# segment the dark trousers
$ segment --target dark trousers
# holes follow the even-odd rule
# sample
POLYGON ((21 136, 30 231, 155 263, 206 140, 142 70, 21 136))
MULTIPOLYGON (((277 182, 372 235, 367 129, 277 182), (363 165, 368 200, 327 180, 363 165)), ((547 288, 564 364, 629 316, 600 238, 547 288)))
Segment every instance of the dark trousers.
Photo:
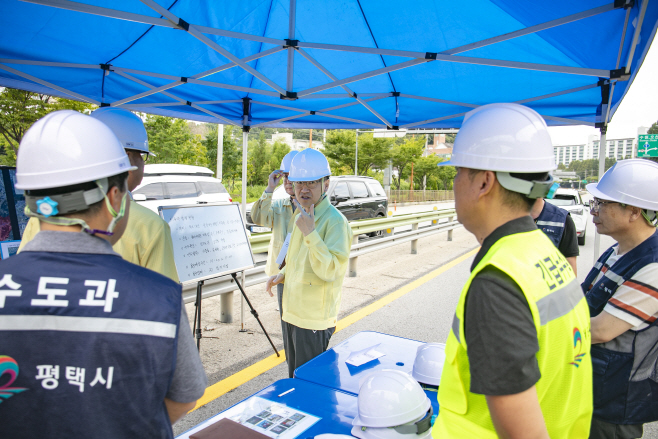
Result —
POLYGON ((287 322, 283 322, 286 327, 286 332, 287 344, 285 344, 287 364, 288 362, 289 377, 293 378, 295 369, 326 351, 331 337, 335 331, 335 327, 330 328, 323 330, 312 330, 300 328, 287 322))
POLYGON ((641 438, 643 434, 643 424, 623 425, 609 423, 593 417, 589 439, 630 439, 641 438))

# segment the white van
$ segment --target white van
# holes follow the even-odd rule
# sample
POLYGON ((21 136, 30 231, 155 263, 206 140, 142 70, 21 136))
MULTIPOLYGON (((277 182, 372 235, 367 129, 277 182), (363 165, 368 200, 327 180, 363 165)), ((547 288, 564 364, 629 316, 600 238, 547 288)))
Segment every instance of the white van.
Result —
POLYGON ((141 183, 132 193, 133 199, 140 204, 158 214, 158 206, 181 205, 215 203, 231 203, 232 199, 222 184, 220 180, 213 177, 214 172, 207 168, 189 165, 164 164, 145 165, 144 177, 141 183))

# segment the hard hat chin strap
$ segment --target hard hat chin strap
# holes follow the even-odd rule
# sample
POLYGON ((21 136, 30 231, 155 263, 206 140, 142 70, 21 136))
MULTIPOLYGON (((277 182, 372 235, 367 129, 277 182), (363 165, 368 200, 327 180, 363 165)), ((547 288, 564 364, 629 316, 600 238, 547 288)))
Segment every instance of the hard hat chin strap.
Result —
POLYGON ((431 423, 433 412, 433 407, 430 406, 429 410, 426 413, 422 418, 411 424, 407 424, 399 426, 389 427, 393 429, 397 432, 403 434, 414 434, 418 435, 425 432, 431 428, 431 423))
POLYGON ((532 199, 542 198, 546 197, 551 198, 557 188, 554 182, 553 176, 549 175, 549 179, 544 181, 529 181, 513 177, 509 172, 503 172, 497 171, 496 174, 497 179, 501 186, 510 191, 520 193, 532 199))
POLYGON ((26 202, 25 213, 27 216, 39 218, 39 220, 50 224, 62 226, 80 226, 82 231, 91 235, 100 234, 108 236, 112 236, 117 223, 124 217, 128 192, 126 191, 122 197, 120 210, 117 213, 111 204, 107 195, 107 189, 102 186, 107 183, 107 179, 103 179, 95 182, 98 186, 100 190, 104 195, 105 204, 113 218, 108 226, 107 230, 93 229, 83 220, 78 218, 72 218, 52 216, 46 216, 37 212, 32 212, 26 202))
POLYGON ((654 227, 658 227, 658 212, 654 210, 642 209, 641 211, 642 215, 644 218, 649 224, 650 225, 654 227))

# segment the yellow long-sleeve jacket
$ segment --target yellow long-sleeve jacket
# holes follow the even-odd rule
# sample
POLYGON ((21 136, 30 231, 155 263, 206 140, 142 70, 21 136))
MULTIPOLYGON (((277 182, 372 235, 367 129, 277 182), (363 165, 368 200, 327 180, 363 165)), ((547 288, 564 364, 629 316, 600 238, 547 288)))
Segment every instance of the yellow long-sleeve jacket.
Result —
POLYGON ((251 217, 253 222, 260 226, 272 228, 272 235, 268 249, 268 254, 265 271, 268 276, 279 274, 279 269, 276 261, 288 233, 292 231, 294 224, 293 218, 294 216, 292 203, 290 198, 272 201, 272 193, 264 192, 262 196, 253 204, 251 211, 251 217))
MULTIPOLYGON (((131 200, 128 221, 125 232, 120 239, 112 248, 126 260, 137 265, 150 269, 166 276, 179 283, 173 253, 173 245, 169 225, 155 213, 131 200)), ((33 217, 29 221, 24 232, 19 249, 19 253, 26 243, 30 241, 40 230, 39 220, 33 217)))
POLYGON ((336 326, 340 304, 343 279, 347 270, 352 238, 352 230, 346 218, 325 197, 315 208, 315 230, 306 237, 295 224, 286 258, 286 266, 280 271, 284 276, 284 287, 282 308, 283 312, 283 320, 298 327, 313 330, 322 330, 336 326))

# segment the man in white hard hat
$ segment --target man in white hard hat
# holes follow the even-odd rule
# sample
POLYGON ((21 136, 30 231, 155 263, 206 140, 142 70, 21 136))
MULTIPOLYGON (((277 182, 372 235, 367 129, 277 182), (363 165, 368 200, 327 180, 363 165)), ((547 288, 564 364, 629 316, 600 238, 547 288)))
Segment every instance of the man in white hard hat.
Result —
POLYGON ((529 214, 536 198, 545 197, 554 183, 548 171, 555 169, 553 147, 543 118, 532 109, 516 104, 489 104, 467 113, 456 139, 451 159, 447 164, 459 168, 454 182, 455 206, 458 219, 477 239, 481 247, 471 267, 471 274, 461 294, 446 345, 446 355, 438 395, 440 411, 433 428, 433 438, 585 438, 589 432, 592 410, 592 369, 590 357, 590 325, 588 307, 571 266, 544 233, 538 230, 529 214))
POLYGON ((343 279, 347 269, 352 238, 352 231, 346 218, 331 204, 326 196, 331 172, 327 159, 320 151, 309 148, 302 151, 293 158, 288 179, 294 183, 295 197, 294 202, 299 211, 295 217, 295 226, 292 231, 284 266, 279 274, 269 277, 266 289, 271 294, 271 287, 285 281, 282 304, 282 319, 286 324, 286 358, 288 363, 289 377, 293 377, 295 369, 325 351, 335 330, 340 304, 343 279))
MULTIPOLYGON (((284 156, 279 170, 275 170, 269 175, 268 184, 263 194, 253 205, 251 211, 251 217, 253 222, 258 225, 272 228, 272 235, 269 246, 265 272, 269 277, 279 273, 279 265, 276 261, 285 242, 290 241, 288 237, 291 233, 294 226, 293 218, 296 207, 293 201, 295 195, 293 185, 288 179, 291 161, 298 152, 294 150, 284 156), (280 181, 282 181, 286 192, 289 197, 275 200, 272 199, 274 191, 280 181)), ((277 297, 280 316, 283 316, 282 299, 284 284, 280 282, 277 286, 277 297)), ((287 342, 285 324, 281 319, 282 333, 285 348, 287 342)))
MULTIPOLYGON (((177 282, 179 281, 173 255, 173 245, 169 225, 155 213, 130 199, 130 206, 131 214, 123 236, 113 247, 125 260, 152 270, 164 275, 177 282)), ((141 182, 144 174, 144 163, 152 153, 148 149, 148 137, 142 121, 138 116, 127 110, 119 108, 104 107, 92 112, 91 116, 107 125, 115 134, 124 148, 134 169, 129 172, 128 181, 128 189, 131 193, 141 182)), ((31 218, 23 234, 19 252, 39 231, 39 221, 35 218, 31 218)))
POLYGON ((17 157, 16 187, 25 191, 27 214, 38 218, 41 230, 22 252, 0 264, 0 351, 12 370, 11 388, 2 403, 2 438, 51 437, 173 437, 172 424, 190 410, 205 390, 206 377, 193 341, 182 302, 180 285, 166 277, 123 260, 112 248, 125 229, 130 208, 126 183, 129 171, 133 170, 120 142, 107 126, 94 118, 77 112, 65 110, 52 113, 36 122, 23 137, 17 157))
POLYGON ((591 312, 592 356, 594 372, 594 413, 590 438, 640 438, 643 434, 643 423, 658 421, 658 269, 658 235, 656 231, 658 204, 658 164, 644 159, 630 159, 616 162, 597 183, 587 185, 587 189, 593 197, 591 211, 598 233, 612 237, 617 243, 603 253, 582 284, 591 312))
MULTIPOLYGON (((544 198, 538 198, 533 206, 531 210, 531 215, 539 229, 547 235, 547 236, 561 252, 572 267, 573 271, 577 274, 577 258, 579 255, 578 238, 575 224, 568 211, 545 201, 544 198)), ((548 195, 552 198, 552 193, 548 195)))

